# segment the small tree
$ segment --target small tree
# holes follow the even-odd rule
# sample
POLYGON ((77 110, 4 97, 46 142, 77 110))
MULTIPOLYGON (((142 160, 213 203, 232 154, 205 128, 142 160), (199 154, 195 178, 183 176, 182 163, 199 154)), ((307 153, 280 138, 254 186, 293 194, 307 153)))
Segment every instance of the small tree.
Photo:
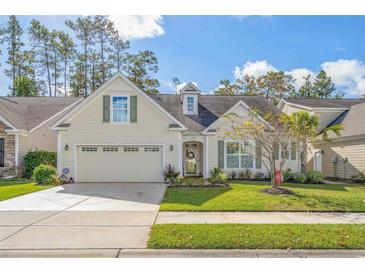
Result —
POLYGON ((231 131, 226 132, 228 136, 234 139, 239 140, 255 139, 260 144, 249 148, 256 154, 259 146, 263 160, 262 162, 271 175, 271 185, 273 189, 277 189, 277 184, 275 180, 275 171, 281 171, 288 157, 288 150, 289 144, 292 138, 289 116, 282 113, 266 113, 260 116, 258 112, 253 109, 250 113, 251 120, 242 120, 239 119, 238 124, 232 126, 231 131), (277 156, 279 148, 282 148, 282 151, 280 161, 277 156))
POLYGON ((34 80, 26 76, 18 76, 15 78, 14 87, 14 96, 38 96, 38 89, 36 84, 34 80))
MULTIPOLYGON (((290 130, 293 136, 298 140, 298 144, 300 153, 301 167, 301 172, 305 173, 306 171, 307 157, 309 146, 316 138, 319 132, 319 118, 317 114, 312 114, 306 111, 301 111, 293 113, 289 116, 291 126, 290 130)), ((340 132, 343 128, 342 125, 336 124, 322 129, 322 140, 328 142, 329 140, 328 133, 332 131, 335 135, 340 136, 340 132)))

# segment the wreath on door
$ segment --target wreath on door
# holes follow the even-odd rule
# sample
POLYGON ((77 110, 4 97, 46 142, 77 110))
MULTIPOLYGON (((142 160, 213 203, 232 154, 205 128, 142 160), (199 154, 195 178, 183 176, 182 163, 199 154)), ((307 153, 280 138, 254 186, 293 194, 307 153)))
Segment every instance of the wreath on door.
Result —
POLYGON ((187 154, 187 158, 190 159, 194 159, 195 157, 195 155, 193 151, 188 151, 187 154))

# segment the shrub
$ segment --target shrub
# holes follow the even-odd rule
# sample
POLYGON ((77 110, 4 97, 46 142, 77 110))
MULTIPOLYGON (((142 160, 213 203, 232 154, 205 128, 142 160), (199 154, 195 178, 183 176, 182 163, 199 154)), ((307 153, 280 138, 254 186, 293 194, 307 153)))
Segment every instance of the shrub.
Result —
POLYGON ((32 178, 36 183, 41 184, 56 184, 58 181, 57 175, 57 171, 55 167, 51 165, 47 164, 41 164, 34 169, 33 173, 32 178))
POLYGON ((288 169, 284 171, 283 176, 283 181, 286 182, 294 182, 294 173, 290 170, 292 169, 288 169))
POLYGON ((208 180, 211 184, 227 184, 228 179, 228 175, 223 171, 217 167, 210 171, 210 176, 208 180))
POLYGON ((355 183, 365 184, 365 176, 364 172, 358 172, 360 173, 351 177, 351 181, 355 183))
POLYGON ((324 180, 324 175, 319 171, 308 171, 306 175, 306 179, 305 183, 308 184, 318 184, 322 183, 323 178, 324 180))
POLYGON ((231 171, 229 174, 229 177, 233 180, 239 178, 239 173, 235 171, 231 171))
POLYGON ((293 174, 293 182, 295 183, 304 184, 306 181, 306 175, 304 173, 300 172, 296 172, 294 173, 293 174))
POLYGON ((34 169, 41 164, 48 164, 53 166, 56 167, 56 161, 57 157, 55 152, 53 152, 42 150, 37 150, 33 151, 30 151, 25 155, 24 160, 24 172, 23 176, 27 178, 31 178, 34 169))
POLYGON ((164 178, 166 179, 171 183, 175 183, 176 180, 179 176, 180 172, 176 171, 174 167, 169 164, 168 164, 164 172, 164 178))
POLYGON ((267 178, 267 177, 264 172, 257 171, 254 175, 254 179, 257 180, 266 180, 267 178))

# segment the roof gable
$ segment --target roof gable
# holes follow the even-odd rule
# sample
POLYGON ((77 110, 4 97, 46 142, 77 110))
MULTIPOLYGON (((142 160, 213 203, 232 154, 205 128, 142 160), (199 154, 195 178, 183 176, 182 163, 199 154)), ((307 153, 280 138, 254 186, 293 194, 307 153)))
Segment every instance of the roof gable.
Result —
POLYGON ((124 81, 128 85, 138 94, 145 98, 148 103, 152 104, 155 108, 166 116, 174 123, 180 126, 181 130, 185 128, 183 124, 153 100, 144 92, 134 84, 126 77, 122 73, 118 73, 107 81, 90 95, 86 98, 76 107, 66 115, 57 120, 51 128, 55 130, 65 128, 61 126, 70 122, 76 116, 85 108, 105 92, 109 86, 113 85, 117 81, 124 81))
POLYGON ((8 97, 0 97, 0 110, 1 120, 10 128, 14 130, 18 130, 31 131, 38 127, 46 121, 53 117, 54 117, 61 113, 66 109, 70 107, 81 98, 67 97, 8 97))

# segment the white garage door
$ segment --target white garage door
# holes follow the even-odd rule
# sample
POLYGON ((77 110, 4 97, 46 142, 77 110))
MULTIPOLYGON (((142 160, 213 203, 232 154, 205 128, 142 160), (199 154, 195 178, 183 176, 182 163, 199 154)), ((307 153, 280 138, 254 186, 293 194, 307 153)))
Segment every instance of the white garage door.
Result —
POLYGON ((78 182, 163 182, 162 153, 162 146, 154 146, 140 145, 136 146, 132 145, 124 146, 115 146, 110 145, 106 146, 78 146, 77 155, 77 172, 78 182))

